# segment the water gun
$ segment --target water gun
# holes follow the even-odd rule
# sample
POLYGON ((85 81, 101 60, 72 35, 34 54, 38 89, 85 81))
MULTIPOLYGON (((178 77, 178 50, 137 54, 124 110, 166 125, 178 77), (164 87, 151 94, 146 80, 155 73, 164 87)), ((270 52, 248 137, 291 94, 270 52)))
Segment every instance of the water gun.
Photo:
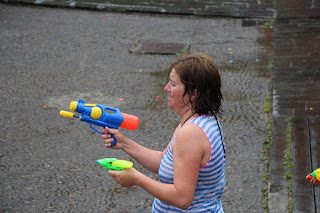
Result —
POLYGON ((119 170, 123 170, 127 168, 129 168, 133 166, 133 163, 129 161, 123 160, 119 160, 115 158, 103 158, 105 159, 100 159, 96 161, 96 162, 102 166, 104 166, 106 170, 110 170, 108 169, 119 171, 119 170))
POLYGON ((315 181, 315 180, 320 182, 320 168, 317 169, 308 175, 307 176, 306 178, 311 181, 311 180, 315 181))
MULTIPOLYGON (((77 118, 81 121, 85 122, 90 123, 90 128, 103 135, 103 133, 94 128, 92 125, 95 125, 103 127, 113 128, 117 129, 119 127, 134 131, 138 128, 139 122, 139 118, 135 116, 124 113, 121 113, 119 109, 106 106, 98 104, 86 104, 83 100, 79 99, 79 101, 74 101, 70 103, 70 110, 74 112, 81 113, 81 116, 78 116, 71 112, 63 110, 60 111, 60 115, 70 118, 77 118)), ((111 145, 112 146, 116 144, 116 141, 113 135, 111 135, 114 141, 111 145)))

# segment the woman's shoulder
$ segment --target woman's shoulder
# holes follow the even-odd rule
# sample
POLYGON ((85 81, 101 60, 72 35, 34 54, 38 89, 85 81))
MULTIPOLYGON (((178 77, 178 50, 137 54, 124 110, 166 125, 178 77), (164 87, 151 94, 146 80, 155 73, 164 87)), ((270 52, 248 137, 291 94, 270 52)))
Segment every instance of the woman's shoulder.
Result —
POLYGON ((177 137, 182 138, 186 140, 191 139, 199 139, 205 136, 201 127, 195 123, 191 122, 189 122, 182 126, 178 133, 177 132, 177 137))
POLYGON ((210 144, 206 135, 201 128, 197 125, 193 123, 186 123, 186 124, 182 126, 179 132, 178 132, 173 145, 173 149, 175 150, 179 150, 188 155, 193 155, 197 153, 197 155, 204 156, 207 152, 209 156, 210 154, 210 144))

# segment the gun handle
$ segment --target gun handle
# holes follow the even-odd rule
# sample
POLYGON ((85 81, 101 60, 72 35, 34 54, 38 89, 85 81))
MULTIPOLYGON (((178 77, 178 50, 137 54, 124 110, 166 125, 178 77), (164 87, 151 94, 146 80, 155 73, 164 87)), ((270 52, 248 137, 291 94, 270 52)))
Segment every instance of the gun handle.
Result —
MULTIPOLYGON (((111 147, 115 145, 117 143, 115 138, 114 137, 114 135, 110 134, 111 136, 111 138, 115 139, 113 140, 115 141, 111 143, 111 147)), ((93 124, 90 124, 90 128, 94 130, 100 134, 105 134, 100 131, 96 129, 91 125, 93 124)))
POLYGON ((115 145, 117 143, 115 137, 114 139, 114 135, 111 134, 111 138, 112 138, 115 140, 111 143, 111 147, 115 145))

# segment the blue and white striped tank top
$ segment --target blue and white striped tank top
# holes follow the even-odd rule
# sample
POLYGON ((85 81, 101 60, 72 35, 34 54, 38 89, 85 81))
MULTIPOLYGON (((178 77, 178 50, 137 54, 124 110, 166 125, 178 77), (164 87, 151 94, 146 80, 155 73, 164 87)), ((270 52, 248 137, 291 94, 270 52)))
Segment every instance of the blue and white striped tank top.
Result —
MULTIPOLYGON (((206 165, 200 169, 199 176, 193 201, 189 208, 187 210, 183 210, 163 202, 156 198, 153 203, 152 212, 156 213, 163 212, 210 212, 223 213, 221 202, 221 198, 225 188, 225 153, 222 129, 215 116, 204 115, 197 117, 188 123, 194 123, 200 127, 206 135, 211 146, 211 155, 210 159, 206 165)), ((159 179, 161 183, 173 184, 173 179, 174 175, 173 168, 173 163, 172 144, 174 143, 175 137, 174 137, 164 152, 164 155, 159 168, 159 179)))

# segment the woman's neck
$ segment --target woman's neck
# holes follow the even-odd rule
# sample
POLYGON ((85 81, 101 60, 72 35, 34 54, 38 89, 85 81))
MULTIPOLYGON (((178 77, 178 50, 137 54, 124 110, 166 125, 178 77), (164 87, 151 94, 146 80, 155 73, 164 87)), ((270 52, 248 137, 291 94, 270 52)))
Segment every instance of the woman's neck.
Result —
POLYGON ((197 113, 194 113, 190 111, 190 112, 185 113, 182 117, 181 115, 181 126, 182 126, 189 120, 197 116, 197 113))

